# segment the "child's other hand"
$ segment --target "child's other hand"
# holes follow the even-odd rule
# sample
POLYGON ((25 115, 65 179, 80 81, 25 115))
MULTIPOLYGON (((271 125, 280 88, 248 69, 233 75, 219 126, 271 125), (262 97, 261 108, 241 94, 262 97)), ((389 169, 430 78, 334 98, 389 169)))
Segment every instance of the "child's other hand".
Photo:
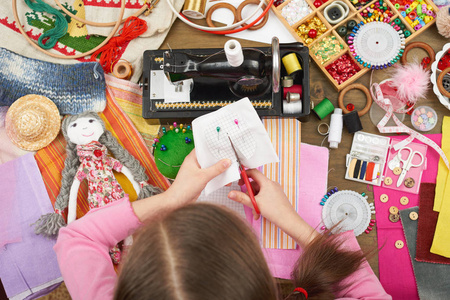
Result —
POLYGON ((169 197, 180 205, 184 205, 193 202, 198 198, 208 182, 225 171, 231 164, 231 159, 222 159, 214 165, 208 168, 202 169, 197 160, 195 149, 193 149, 189 155, 187 155, 177 175, 175 180, 171 186, 166 192, 169 197))
MULTIPOLYGON (((246 171, 249 178, 254 179, 251 183, 255 194, 255 198, 259 209, 262 215, 271 222, 281 227, 284 218, 286 218, 287 214, 296 213, 284 192, 281 186, 277 183, 267 178, 266 176, 256 169, 248 169, 246 171)), ((248 194, 238 191, 231 191, 228 195, 229 198, 237 202, 239 202, 251 208, 254 208, 248 194)), ((254 211, 255 220, 259 217, 254 211)))

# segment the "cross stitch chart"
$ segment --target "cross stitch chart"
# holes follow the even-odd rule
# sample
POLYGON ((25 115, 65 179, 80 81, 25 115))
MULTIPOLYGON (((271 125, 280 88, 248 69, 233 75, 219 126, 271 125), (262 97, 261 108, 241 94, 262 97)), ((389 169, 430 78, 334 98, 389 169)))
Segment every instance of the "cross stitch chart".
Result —
POLYGON ((234 152, 231 146, 230 139, 233 144, 241 159, 243 158, 250 159, 254 154, 256 150, 256 143, 252 133, 249 129, 247 122, 244 119, 240 118, 238 114, 230 114, 224 113, 218 118, 211 121, 209 125, 205 130, 205 133, 209 149, 218 159, 229 158, 235 158, 234 152))
POLYGON ((256 111, 250 102, 248 98, 244 98, 218 110, 202 116, 195 119, 192 124, 198 162, 203 169, 213 165, 223 158, 228 158, 233 162, 229 169, 212 180, 206 185, 205 192, 207 195, 231 182, 237 181, 240 177, 239 168, 228 136, 229 136, 239 156, 241 163, 248 168, 256 168, 265 164, 273 162, 278 162, 278 156, 273 148, 267 133, 256 111))

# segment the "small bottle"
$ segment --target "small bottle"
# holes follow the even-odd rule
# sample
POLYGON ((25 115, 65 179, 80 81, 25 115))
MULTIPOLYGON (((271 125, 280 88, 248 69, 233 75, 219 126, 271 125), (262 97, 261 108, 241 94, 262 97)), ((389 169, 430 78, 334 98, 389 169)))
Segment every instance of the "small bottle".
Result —
POLYGON ((342 109, 338 108, 335 108, 334 112, 331 116, 330 126, 330 130, 328 138, 329 146, 330 148, 337 149, 338 145, 341 141, 342 136, 343 122, 342 109))

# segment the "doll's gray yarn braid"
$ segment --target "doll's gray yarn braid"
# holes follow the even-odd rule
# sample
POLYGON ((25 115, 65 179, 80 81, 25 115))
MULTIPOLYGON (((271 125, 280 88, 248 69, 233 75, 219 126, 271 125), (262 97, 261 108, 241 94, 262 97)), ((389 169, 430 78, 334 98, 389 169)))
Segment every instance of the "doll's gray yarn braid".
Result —
MULTIPOLYGON (((80 163, 75 144, 70 142, 67 133, 68 125, 79 118, 94 118, 99 120, 104 130, 104 134, 99 138, 99 142, 106 146, 107 148, 114 156, 118 160, 130 170, 136 182, 147 182, 148 177, 145 173, 145 169, 140 165, 139 161, 124 148, 119 143, 110 131, 106 130, 103 120, 94 112, 85 112, 81 114, 69 116, 64 119, 61 128, 63 134, 67 142, 66 150, 67 154, 64 168, 62 172, 62 179, 60 192, 57 197, 55 203, 55 209, 64 210, 68 205, 70 189, 80 163)), ((50 237, 56 236, 60 228, 65 226, 66 224, 62 216, 56 213, 52 213, 41 216, 35 223, 35 233, 50 237)), ((141 190, 137 199, 142 199, 163 192, 160 188, 150 185, 146 185, 141 190)))

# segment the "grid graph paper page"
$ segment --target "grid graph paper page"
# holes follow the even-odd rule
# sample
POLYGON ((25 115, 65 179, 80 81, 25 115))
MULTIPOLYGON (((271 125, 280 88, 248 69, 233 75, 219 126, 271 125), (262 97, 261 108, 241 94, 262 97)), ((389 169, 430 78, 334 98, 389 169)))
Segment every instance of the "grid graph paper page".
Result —
POLYGON ((230 186, 225 186, 206 196, 204 190, 201 194, 197 201, 200 202, 208 202, 216 204, 225 206, 231 209, 237 213, 245 219, 245 213, 243 204, 238 203, 228 198, 228 193, 231 191, 241 191, 240 187, 237 182, 233 182, 230 186))

